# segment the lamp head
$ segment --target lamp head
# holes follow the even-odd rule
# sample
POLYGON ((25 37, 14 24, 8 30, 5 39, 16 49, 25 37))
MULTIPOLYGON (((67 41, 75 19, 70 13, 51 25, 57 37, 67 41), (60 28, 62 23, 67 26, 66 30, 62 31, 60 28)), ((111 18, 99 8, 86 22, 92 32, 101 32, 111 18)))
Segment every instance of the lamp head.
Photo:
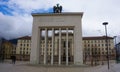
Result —
POLYGON ((108 22, 104 22, 103 25, 108 25, 108 22))

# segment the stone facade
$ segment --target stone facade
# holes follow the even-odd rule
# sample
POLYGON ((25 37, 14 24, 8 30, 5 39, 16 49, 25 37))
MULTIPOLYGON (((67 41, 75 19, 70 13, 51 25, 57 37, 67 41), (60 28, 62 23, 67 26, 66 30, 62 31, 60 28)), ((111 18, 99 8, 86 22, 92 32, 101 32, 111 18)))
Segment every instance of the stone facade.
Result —
POLYGON ((57 32, 58 30, 59 36, 59 44, 57 48, 58 49, 58 53, 59 53, 57 57, 55 58, 58 58, 57 64, 61 65, 61 43, 62 35, 62 31, 65 31, 66 33, 66 51, 65 49, 66 53, 66 63, 64 64, 68 65, 69 64, 69 60, 68 56, 69 52, 68 49, 69 35, 69 31, 72 30, 73 32, 73 47, 74 51, 73 58, 73 64, 78 65, 83 64, 83 57, 82 53, 83 55, 82 48, 82 34, 81 21, 83 13, 82 12, 80 13, 59 13, 43 14, 32 14, 33 16, 33 20, 32 37, 32 42, 31 49, 30 62, 33 64, 38 64, 43 63, 44 65, 48 64, 47 61, 48 58, 46 57, 48 56, 46 51, 47 51, 48 36, 48 32, 49 30, 52 31, 52 37, 51 35, 52 41, 52 50, 51 55, 50 64, 54 64, 53 51, 55 48, 54 49, 55 43, 54 45, 55 40, 54 38, 55 32, 57 32), (40 54, 41 46, 40 46, 43 33, 41 32, 44 31, 45 33, 44 35, 45 45, 43 58, 43 62, 41 62, 41 56, 40 54))
MULTIPOLYGON (((106 42, 106 37, 104 36, 97 36, 95 37, 83 37, 83 53, 84 59, 83 57, 84 64, 92 64, 90 65, 97 64, 101 64, 105 62, 103 61, 107 61, 107 53, 106 42)), ((109 60, 115 60, 116 52, 115 53, 114 43, 114 39, 112 37, 108 37, 108 39, 107 37, 108 41, 109 55, 109 60)))
POLYGON ((17 60, 20 60, 29 61, 30 59, 31 45, 31 37, 29 36, 26 36, 18 38, 17 43, 16 52, 16 56, 17 60))

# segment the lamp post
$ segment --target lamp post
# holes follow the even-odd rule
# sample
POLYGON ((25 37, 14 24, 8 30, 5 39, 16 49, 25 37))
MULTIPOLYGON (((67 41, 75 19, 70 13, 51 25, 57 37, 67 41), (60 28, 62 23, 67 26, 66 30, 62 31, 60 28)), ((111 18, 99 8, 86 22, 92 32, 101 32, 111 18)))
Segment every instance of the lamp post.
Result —
POLYGON ((107 58, 108 70, 109 68, 109 50, 108 45, 107 32, 107 28, 108 22, 104 22, 103 24, 105 27, 106 40, 106 44, 107 52, 107 58))
POLYGON ((118 61, 118 56, 116 44, 116 37, 118 36, 114 36, 115 41, 114 39, 115 43, 114 41, 115 44, 114 47, 115 45, 116 57, 116 64, 118 61))

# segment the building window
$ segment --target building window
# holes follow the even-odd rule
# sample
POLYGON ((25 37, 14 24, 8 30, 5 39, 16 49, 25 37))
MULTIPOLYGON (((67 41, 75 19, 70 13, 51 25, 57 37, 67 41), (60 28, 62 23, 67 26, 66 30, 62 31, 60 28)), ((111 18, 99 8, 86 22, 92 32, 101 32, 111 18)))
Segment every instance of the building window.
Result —
POLYGON ((93 41, 90 42, 93 43, 93 41))
POLYGON ((100 41, 103 42, 103 40, 100 41))
POLYGON ((106 49, 107 51, 107 48, 106 49))
POLYGON ((95 46, 97 46, 96 43, 95 46))
POLYGON ((106 53, 107 55, 107 52, 106 53))
POLYGON ((104 50, 104 48, 101 49, 104 50))
POLYGON ((20 54, 22 54, 22 51, 20 51, 20 54))
POLYGON ((99 52, 98 52, 99 54, 101 53, 99 52))
POLYGON ((52 45, 49 46, 52 47, 52 45))
POLYGON ((97 45, 100 46, 100 44, 97 45))
POLYGON ((104 54, 104 52, 101 53, 104 54))
POLYGON ((90 51, 90 48, 88 48, 88 51, 90 51))
POLYGON ((70 40, 68 43, 68 48, 70 48, 70 40))
POLYGON ((111 52, 108 53, 111 55, 111 52))
POLYGON ((94 42, 96 43, 96 39, 94 42))
POLYGON ((86 43, 86 41, 83 42, 86 43))
POLYGON ((90 46, 88 43, 88 48, 90 46))
POLYGON ((14 53, 15 54, 16 54, 15 50, 14 53))
POLYGON ((23 42, 25 41, 23 40, 22 40, 23 42))
POLYGON ((93 43, 91 46, 93 47, 93 43))
POLYGON ((29 46, 29 44, 26 45, 29 46))
POLYGON ((66 47, 66 42, 64 40, 63 45, 63 47, 66 47))
POLYGON ((97 54, 97 52, 94 53, 97 54))
POLYGON ((101 45, 104 46, 104 44, 101 45))
POLYGON ((98 39, 98 44, 100 42, 98 39))

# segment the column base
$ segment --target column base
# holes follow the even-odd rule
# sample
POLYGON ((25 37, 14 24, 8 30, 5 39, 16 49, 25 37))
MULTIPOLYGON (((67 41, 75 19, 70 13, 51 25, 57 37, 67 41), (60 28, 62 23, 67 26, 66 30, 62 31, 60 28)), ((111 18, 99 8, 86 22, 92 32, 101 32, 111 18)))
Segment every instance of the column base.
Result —
POLYGON ((75 62, 74 65, 79 65, 77 66, 81 65, 85 65, 81 62, 75 62))

